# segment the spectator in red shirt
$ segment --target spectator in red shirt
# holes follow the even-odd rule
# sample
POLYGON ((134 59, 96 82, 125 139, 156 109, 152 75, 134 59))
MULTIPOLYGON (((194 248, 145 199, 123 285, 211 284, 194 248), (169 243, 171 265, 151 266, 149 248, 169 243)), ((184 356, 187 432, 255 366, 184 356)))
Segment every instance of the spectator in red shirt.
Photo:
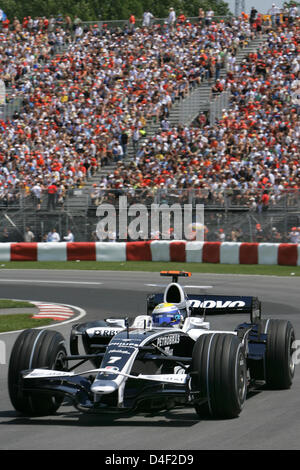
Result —
POLYGON ((267 210, 269 206, 269 202, 270 198, 267 190, 263 191, 263 194, 261 199, 262 205, 262 209, 263 211, 267 210))
POLYGON ((56 197, 58 189, 55 183, 51 183, 48 187, 47 193, 48 192, 47 210, 50 211, 52 207, 53 210, 57 209, 56 208, 56 197))
POLYGON ((130 32, 131 30, 133 33, 135 26, 135 17, 132 13, 129 19, 130 28, 130 32))

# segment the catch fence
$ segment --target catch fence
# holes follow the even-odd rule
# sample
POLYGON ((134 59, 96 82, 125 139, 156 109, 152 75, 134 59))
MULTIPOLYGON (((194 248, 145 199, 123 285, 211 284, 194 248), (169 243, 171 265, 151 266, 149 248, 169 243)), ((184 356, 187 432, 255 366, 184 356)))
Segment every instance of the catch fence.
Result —
MULTIPOLYGON (((20 194, 18 198, 9 200, 0 199, 0 241, 23 241, 26 227, 30 227, 35 235, 35 241, 45 241, 47 234, 55 227, 63 239, 69 229, 73 232, 76 241, 97 241, 97 227, 104 213, 99 208, 111 208, 117 220, 115 237, 118 242, 130 238, 119 238, 119 223, 121 211, 126 211, 128 225, 138 217, 142 208, 148 215, 147 230, 141 231, 141 238, 150 239, 154 236, 151 225, 151 209, 169 211, 169 231, 163 231, 161 226, 155 236, 164 239, 176 236, 172 231, 179 212, 183 218, 185 209, 191 210, 191 222, 195 223, 198 207, 204 207, 204 232, 206 241, 281 242, 294 242, 300 227, 300 190, 282 192, 276 195, 271 195, 270 202, 267 207, 260 203, 262 192, 256 194, 230 191, 212 191, 208 189, 175 189, 167 191, 163 189, 125 190, 105 190, 93 188, 91 193, 82 189, 74 189, 56 200, 55 206, 48 207, 48 193, 44 191, 40 208, 32 194, 20 194), (122 205, 119 204, 122 197, 122 205)), ((184 238, 186 233, 182 232, 179 238, 184 238)))

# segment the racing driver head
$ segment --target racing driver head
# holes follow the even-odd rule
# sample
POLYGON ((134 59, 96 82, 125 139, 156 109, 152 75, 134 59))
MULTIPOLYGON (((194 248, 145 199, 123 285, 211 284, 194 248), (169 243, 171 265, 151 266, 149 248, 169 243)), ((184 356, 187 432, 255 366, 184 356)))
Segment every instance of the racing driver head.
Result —
POLYGON ((178 326, 183 322, 183 317, 180 312, 178 308, 174 304, 170 303, 162 303, 157 305, 154 309, 152 313, 152 318, 153 326, 158 327, 165 327, 178 326))

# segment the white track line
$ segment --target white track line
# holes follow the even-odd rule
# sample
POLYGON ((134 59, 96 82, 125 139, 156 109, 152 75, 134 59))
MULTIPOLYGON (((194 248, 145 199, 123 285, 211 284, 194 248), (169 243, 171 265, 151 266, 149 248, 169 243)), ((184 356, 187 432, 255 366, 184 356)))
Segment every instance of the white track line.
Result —
POLYGON ((29 279, 31 280, 25 279, 9 279, 5 278, 7 279, 0 279, 0 282, 12 282, 16 283, 20 282, 31 283, 45 283, 50 284, 48 283, 59 284, 74 284, 93 285, 101 285, 104 283, 100 282, 78 281, 63 281, 41 280, 29 279))

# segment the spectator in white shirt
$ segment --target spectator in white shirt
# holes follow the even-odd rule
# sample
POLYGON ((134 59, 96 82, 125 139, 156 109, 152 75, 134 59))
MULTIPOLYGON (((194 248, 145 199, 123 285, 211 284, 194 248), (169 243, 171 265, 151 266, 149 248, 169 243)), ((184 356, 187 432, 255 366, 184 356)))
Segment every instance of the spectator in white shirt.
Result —
POLYGON ((33 241, 35 237, 33 233, 30 229, 30 227, 26 227, 24 237, 24 241, 28 243, 34 242, 33 241))
POLYGON ((173 28, 176 20, 176 15, 175 11, 173 7, 171 7, 169 11, 169 14, 167 19, 168 25, 172 28, 173 28))
POLYGON ((298 15, 298 8, 295 4, 295 6, 292 6, 289 10, 289 23, 292 24, 293 24, 295 19, 298 15))
POLYGON ((214 16, 214 11, 211 9, 207 11, 206 16, 206 24, 208 27, 211 23, 214 16))
POLYGON ((273 3, 271 9, 269 9, 268 13, 271 17, 272 27, 275 27, 276 23, 276 16, 280 13, 280 9, 273 3))
POLYGON ((51 232, 49 232, 47 239, 48 242, 60 242, 60 236, 58 232, 57 232, 55 228, 53 228, 51 232))
POLYGON ((290 242, 298 244, 300 240, 300 235, 299 228, 295 227, 294 226, 291 230, 290 235, 289 233, 290 242))
POLYGON ((38 183, 37 183, 33 186, 32 191, 35 201, 36 205, 36 209, 39 210, 40 210, 41 206, 41 202, 42 188, 40 184, 38 183))
POLYGON ((142 26, 145 27, 149 27, 151 25, 151 21, 154 17, 154 16, 151 12, 147 11, 145 13, 144 11, 143 17, 143 21, 142 26))
POLYGON ((67 234, 68 235, 64 236, 64 240, 67 242, 74 242, 74 236, 71 230, 69 229, 68 228, 67 234))

